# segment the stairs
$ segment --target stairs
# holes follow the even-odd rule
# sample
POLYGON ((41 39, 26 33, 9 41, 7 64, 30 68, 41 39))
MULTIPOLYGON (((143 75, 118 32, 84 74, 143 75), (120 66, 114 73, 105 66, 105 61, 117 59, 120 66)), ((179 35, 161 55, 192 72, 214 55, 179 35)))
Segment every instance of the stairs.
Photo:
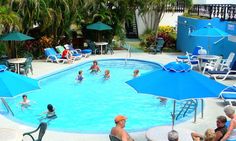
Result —
POLYGON ((195 107, 196 109, 198 105, 198 101, 194 99, 190 100, 187 100, 181 109, 177 115, 176 113, 177 117, 176 115, 176 120, 177 120, 182 117, 185 117, 190 110, 193 111, 191 110, 195 110, 195 107))
POLYGON ((135 12, 133 18, 130 22, 130 19, 128 22, 128 19, 125 23, 126 34, 126 38, 138 38, 138 30, 136 17, 135 12))

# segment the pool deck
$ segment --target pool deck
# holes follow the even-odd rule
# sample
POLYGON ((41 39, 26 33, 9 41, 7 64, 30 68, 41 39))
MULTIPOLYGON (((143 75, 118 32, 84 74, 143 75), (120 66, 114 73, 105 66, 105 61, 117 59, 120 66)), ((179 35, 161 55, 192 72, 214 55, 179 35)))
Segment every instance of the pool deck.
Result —
MULTIPOLYGON (((111 55, 93 55, 87 58, 82 58, 81 60, 77 61, 72 64, 65 64, 47 63, 43 60, 34 60, 33 63, 34 74, 29 76, 33 78, 37 78, 44 75, 63 69, 72 65, 78 64, 82 62, 98 59, 119 58, 139 59, 156 62, 164 64, 176 60, 177 53, 167 53, 152 55, 154 54, 142 53, 132 53, 130 58, 129 55, 124 49, 120 51, 115 51, 115 54, 111 55)), ((224 101, 220 99, 205 99, 204 116, 202 119, 200 114, 197 115, 197 122, 193 124, 193 118, 187 121, 176 125, 175 126, 179 128, 183 128, 196 131, 203 133, 207 128, 214 128, 216 127, 215 123, 216 117, 220 115, 224 115, 223 109, 224 105, 224 101)), ((90 134, 70 133, 47 130, 43 140, 46 141, 102 141, 109 141, 108 134, 90 134)), ((34 128, 14 122, 8 119, 1 115, 0 116, 0 122, 1 120, 0 128, 12 128, 16 129, 21 133, 30 131, 36 128, 34 128)), ((146 141, 145 133, 146 131, 138 132, 130 133, 133 138, 137 141, 146 141)), ((227 80, 220 82, 226 85, 231 85, 235 83, 235 80, 227 80)), ((27 141, 28 139, 23 140, 27 141)))

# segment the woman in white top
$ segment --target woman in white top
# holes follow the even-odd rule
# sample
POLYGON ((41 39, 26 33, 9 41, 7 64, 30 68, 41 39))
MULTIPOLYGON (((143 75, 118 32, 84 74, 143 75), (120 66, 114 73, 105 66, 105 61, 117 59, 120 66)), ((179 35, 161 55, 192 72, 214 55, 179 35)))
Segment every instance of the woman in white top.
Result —
POLYGON ((229 105, 225 107, 224 110, 225 113, 227 117, 229 117, 231 119, 230 124, 228 128, 228 131, 227 132, 221 140, 222 141, 235 141, 236 139, 236 118, 235 109, 231 106, 229 105))

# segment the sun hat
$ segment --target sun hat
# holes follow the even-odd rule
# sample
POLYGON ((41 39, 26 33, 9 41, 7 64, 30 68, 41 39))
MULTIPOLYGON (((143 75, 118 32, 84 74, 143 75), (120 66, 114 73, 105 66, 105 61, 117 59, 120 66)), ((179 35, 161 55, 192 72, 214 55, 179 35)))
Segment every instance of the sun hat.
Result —
POLYGON ((128 118, 122 115, 117 115, 114 120, 116 122, 118 122, 122 120, 126 120, 128 118))

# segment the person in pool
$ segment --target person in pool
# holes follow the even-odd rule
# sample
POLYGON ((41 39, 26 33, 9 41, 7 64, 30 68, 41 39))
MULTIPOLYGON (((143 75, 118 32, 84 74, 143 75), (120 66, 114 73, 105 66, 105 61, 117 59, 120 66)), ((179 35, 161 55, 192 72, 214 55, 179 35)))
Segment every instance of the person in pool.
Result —
POLYGON ((110 78, 110 71, 109 70, 105 70, 104 79, 107 80, 110 78))
POLYGON ((81 69, 78 73, 78 75, 76 79, 79 83, 80 82, 84 79, 83 75, 83 71, 81 69))
POLYGON ((93 62, 93 64, 90 68, 89 70, 91 70, 91 73, 98 73, 96 72, 100 71, 100 66, 99 68, 98 63, 95 59, 93 62))
POLYGON ((24 107, 25 108, 29 107, 30 105, 30 101, 27 97, 27 95, 23 95, 22 98, 23 99, 20 103, 20 104, 23 110, 24 107))
POLYGON ((133 76, 134 77, 138 77, 139 75, 139 70, 137 68, 135 71, 134 69, 133 76))
POLYGON ((55 110, 53 106, 51 105, 53 104, 48 104, 47 107, 47 111, 43 112, 43 114, 46 114, 46 118, 55 118, 56 116, 55 110))

